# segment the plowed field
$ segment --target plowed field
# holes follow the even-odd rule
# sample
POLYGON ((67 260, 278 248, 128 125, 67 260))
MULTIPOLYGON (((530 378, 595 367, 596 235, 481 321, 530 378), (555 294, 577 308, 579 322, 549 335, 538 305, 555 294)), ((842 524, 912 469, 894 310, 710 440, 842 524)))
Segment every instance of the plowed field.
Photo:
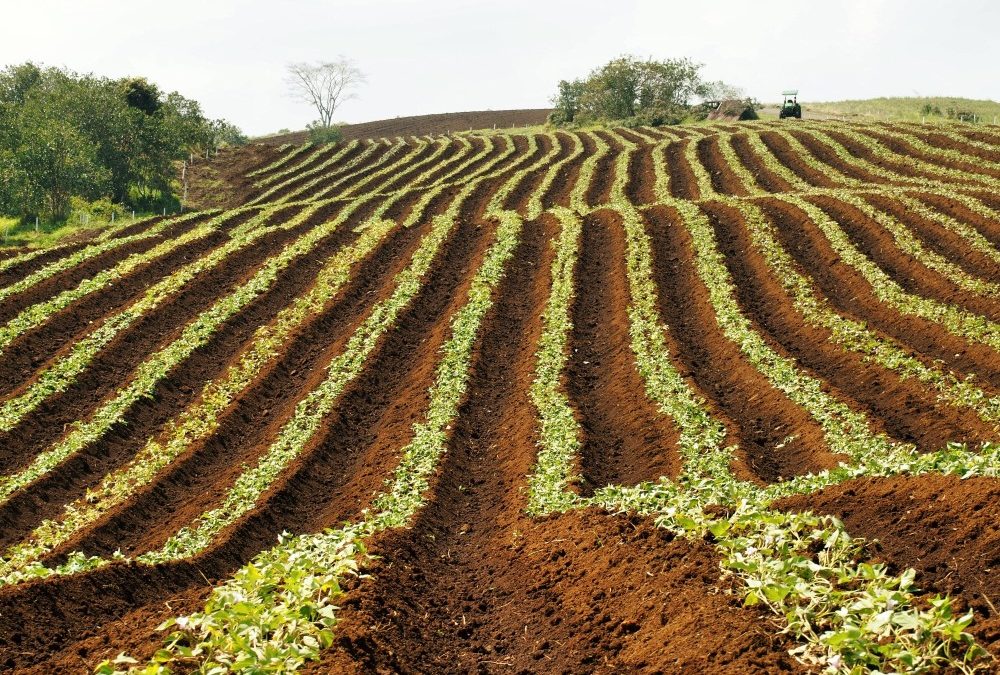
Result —
POLYGON ((92 239, 0 259, 0 670, 22 673, 203 672, 880 672, 996 671, 1000 626, 1000 128, 807 121, 513 135, 488 133, 241 149, 214 166, 219 208, 119 225, 92 239))

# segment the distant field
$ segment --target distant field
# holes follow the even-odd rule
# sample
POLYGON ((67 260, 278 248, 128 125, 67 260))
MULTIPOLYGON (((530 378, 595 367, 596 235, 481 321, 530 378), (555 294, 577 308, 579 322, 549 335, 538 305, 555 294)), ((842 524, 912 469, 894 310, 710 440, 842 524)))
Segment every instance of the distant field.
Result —
POLYGON ((1000 122, 1000 102, 949 97, 893 97, 862 100, 809 103, 804 104, 804 115, 815 117, 822 116, 898 121, 929 121, 955 119, 962 113, 970 113, 975 116, 974 120, 981 123, 994 124, 1000 122), (930 105, 934 112, 928 115, 925 111, 925 105, 930 105))
MULTIPOLYGON (((341 126, 345 140, 358 140, 378 138, 391 138, 399 136, 421 136, 429 134, 439 134, 476 129, 498 128, 507 129, 544 124, 551 109, 517 109, 519 110, 474 111, 401 117, 341 126)), ((297 131, 256 138, 256 142, 277 145, 289 143, 300 144, 308 139, 308 131, 297 131)))

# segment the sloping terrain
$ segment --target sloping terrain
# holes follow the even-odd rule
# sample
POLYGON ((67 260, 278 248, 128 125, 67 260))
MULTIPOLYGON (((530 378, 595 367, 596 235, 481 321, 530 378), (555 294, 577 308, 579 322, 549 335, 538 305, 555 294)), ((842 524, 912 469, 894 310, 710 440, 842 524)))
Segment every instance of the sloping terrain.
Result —
MULTIPOLYGON (((519 127, 543 125, 552 109, 517 109, 513 110, 493 110, 406 116, 360 123, 342 125, 340 129, 345 140, 357 140, 454 133, 483 129, 509 129, 519 127)), ((256 142, 272 145, 299 144, 308 141, 308 131, 299 131, 259 137, 256 142)))
POLYGON ((1000 448, 1000 131, 992 127, 759 122, 651 129, 411 137, 233 151, 229 173, 216 176, 228 207, 116 226, 91 239, 0 259, 0 669, 31 673, 117 671, 496 672, 817 672, 993 670, 1000 640, 996 495, 1000 448))

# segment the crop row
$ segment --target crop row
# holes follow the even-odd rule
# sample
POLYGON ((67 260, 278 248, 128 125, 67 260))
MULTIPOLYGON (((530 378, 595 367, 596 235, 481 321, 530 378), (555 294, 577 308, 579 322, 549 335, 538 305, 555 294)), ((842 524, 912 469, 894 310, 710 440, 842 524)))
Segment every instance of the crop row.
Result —
MULTIPOLYGON (((166 622, 163 628, 178 627, 148 666, 134 668, 139 673, 168 673, 173 666, 196 662, 201 669, 294 669, 332 644, 336 601, 340 594, 342 578, 357 568, 356 557, 364 551, 363 540, 382 530, 405 525, 421 505, 432 474, 446 448, 449 430, 465 394, 474 348, 483 319, 492 307, 494 292, 519 241, 523 225, 520 217, 510 211, 492 214, 500 219, 495 241, 472 280, 467 301, 451 319, 451 337, 443 347, 424 420, 414 425, 413 440, 403 449, 400 463, 362 521, 320 534, 289 537, 256 558, 210 596, 204 612, 166 622)), ((116 664, 105 662, 97 672, 115 672, 116 664)))

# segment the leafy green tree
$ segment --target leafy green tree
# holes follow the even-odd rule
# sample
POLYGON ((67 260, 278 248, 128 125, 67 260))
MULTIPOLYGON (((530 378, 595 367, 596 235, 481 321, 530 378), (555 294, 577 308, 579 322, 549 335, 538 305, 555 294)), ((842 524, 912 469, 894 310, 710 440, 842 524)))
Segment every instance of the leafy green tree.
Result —
POLYGON ((27 63, 0 70, 0 211, 23 215, 43 214, 54 219, 66 216, 70 197, 92 199, 107 198, 117 203, 150 208, 165 200, 172 200, 171 187, 176 176, 178 160, 228 144, 246 141, 241 132, 229 122, 209 120, 197 102, 176 92, 165 94, 153 83, 140 76, 113 80, 27 63))
MULTIPOLYGON (((611 121, 624 124, 657 124, 676 123, 690 114, 692 99, 703 95, 707 88, 700 76, 701 65, 687 58, 660 60, 643 60, 626 55, 613 60, 591 72, 585 80, 561 81, 554 101, 555 109, 550 121, 557 124, 611 121)), ((721 83, 709 83, 715 88, 726 86, 721 83)))

